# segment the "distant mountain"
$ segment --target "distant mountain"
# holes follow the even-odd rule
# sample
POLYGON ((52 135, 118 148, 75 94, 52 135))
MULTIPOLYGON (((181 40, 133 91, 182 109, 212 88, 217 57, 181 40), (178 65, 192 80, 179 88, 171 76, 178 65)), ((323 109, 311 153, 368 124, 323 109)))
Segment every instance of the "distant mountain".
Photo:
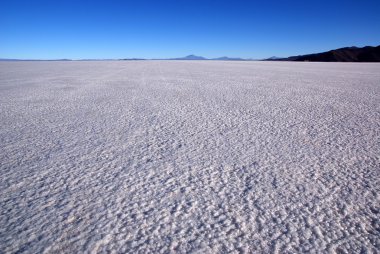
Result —
POLYGON ((49 59, 45 60, 41 59, 14 59, 0 58, 0 61, 73 61, 70 59, 49 59))
MULTIPOLYGON (((331 50, 326 52, 303 55, 294 56, 283 58, 274 56, 262 60, 267 61, 299 61, 322 62, 380 62, 380 45, 374 47, 370 46, 362 47, 363 48, 355 47, 348 47, 331 50)), ((256 61, 258 60, 249 58, 249 59, 234 57, 229 57, 225 56, 216 58, 206 58, 201 56, 193 55, 188 55, 188 56, 176 58, 151 59, 135 58, 113 59, 79 59, 81 60, 61 59, 43 60, 35 59, 0 59, 0 61, 94 61, 117 60, 131 61, 142 60, 206 60, 229 61, 256 61)))
POLYGON ((207 58, 200 56, 193 55, 189 55, 187 56, 178 58, 162 59, 163 60, 210 60, 227 61, 251 61, 254 59, 247 59, 235 57, 229 57, 225 56, 216 58, 207 58))
POLYGON ((284 59, 281 57, 272 56, 272 57, 265 59, 268 60, 275 60, 284 59))
POLYGON ((189 55, 188 56, 177 58, 173 58, 168 60, 208 60, 207 58, 200 56, 193 55, 189 55))
POLYGON ((224 57, 214 58, 209 60, 214 60, 229 61, 245 61, 249 59, 237 58, 233 58, 225 56, 224 57))
POLYGON ((292 56, 287 58, 273 59, 267 59, 265 60, 286 61, 299 61, 322 62, 380 62, 380 46, 375 47, 369 46, 360 48, 358 47, 348 47, 332 50, 326 52, 296 56, 292 56))
POLYGON ((141 60, 145 60, 147 59, 139 58, 123 58, 125 59, 120 59, 118 60, 127 61, 132 61, 141 60))
POLYGON ((75 60, 67 59, 59 59, 43 60, 35 59, 37 60, 31 59, 4 59, 0 58, 0 61, 112 61, 116 60, 121 61, 130 61, 151 60, 207 60, 228 61, 252 61, 255 59, 247 59, 235 57, 230 57, 226 56, 215 58, 208 58, 191 54, 184 57, 172 58, 159 58, 155 59, 143 58, 131 58, 111 59, 79 59, 75 60))
MULTIPOLYGON (((211 60, 220 61, 257 61, 257 59, 248 58, 230 57, 225 56, 216 58, 207 58, 202 56, 192 55, 188 55, 188 56, 176 58, 162 58, 156 59, 142 58, 132 58, 110 59, 78 59, 74 60, 68 59, 52 59, 48 60, 30 59, 5 59, 0 58, 0 61, 130 61, 151 60, 202 60, 213 61, 211 60)), ((270 58, 271 61, 274 58, 270 58)))
POLYGON ((22 61, 18 59, 12 59, 0 58, 0 61, 22 61))

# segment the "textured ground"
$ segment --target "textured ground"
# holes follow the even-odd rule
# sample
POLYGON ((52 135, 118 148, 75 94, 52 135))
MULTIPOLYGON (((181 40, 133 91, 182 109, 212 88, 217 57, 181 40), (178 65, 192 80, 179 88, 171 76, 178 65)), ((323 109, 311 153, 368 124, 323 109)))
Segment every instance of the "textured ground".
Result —
POLYGON ((39 253, 117 252, 144 253, 178 252, 219 253, 303 253, 307 252, 356 253, 380 253, 380 64, 305 63, 186 61, 115 61, 111 62, 0 62, 0 252, 39 253))

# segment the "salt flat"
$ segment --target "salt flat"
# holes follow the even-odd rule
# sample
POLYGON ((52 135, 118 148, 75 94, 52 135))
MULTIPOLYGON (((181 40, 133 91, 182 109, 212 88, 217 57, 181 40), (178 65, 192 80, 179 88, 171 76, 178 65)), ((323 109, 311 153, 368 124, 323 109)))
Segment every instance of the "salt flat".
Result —
POLYGON ((0 253, 76 253, 81 252, 150 253, 245 253, 380 253, 380 64, 192 61, 97 61, 91 62, 0 62, 0 253))

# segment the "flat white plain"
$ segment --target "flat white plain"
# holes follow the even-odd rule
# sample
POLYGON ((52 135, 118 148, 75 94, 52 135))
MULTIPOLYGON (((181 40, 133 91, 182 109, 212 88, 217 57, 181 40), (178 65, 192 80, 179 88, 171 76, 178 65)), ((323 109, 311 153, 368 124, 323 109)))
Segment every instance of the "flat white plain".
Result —
POLYGON ((0 249, 6 253, 75 253, 79 252, 182 253, 302 253, 306 252, 375 253, 380 251, 380 64, 192 61, 102 61, 98 62, 0 62, 0 249))

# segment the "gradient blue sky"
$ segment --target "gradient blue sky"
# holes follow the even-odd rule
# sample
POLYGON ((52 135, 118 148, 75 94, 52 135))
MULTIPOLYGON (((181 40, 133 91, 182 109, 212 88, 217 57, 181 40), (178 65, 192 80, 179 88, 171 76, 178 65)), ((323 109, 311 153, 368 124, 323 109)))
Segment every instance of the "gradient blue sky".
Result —
POLYGON ((262 58, 273 56, 286 56, 325 51, 331 49, 348 46, 380 45, 380 0, 350 1, 306 1, 206 1, 189 0, 163 1, 109 1, 33 0, 28 1, 10 0, 0 0, 0 58, 46 59, 67 58, 75 59, 86 58, 125 58, 130 57, 157 58, 176 57, 193 54, 209 57, 229 56, 233 57, 262 58))

